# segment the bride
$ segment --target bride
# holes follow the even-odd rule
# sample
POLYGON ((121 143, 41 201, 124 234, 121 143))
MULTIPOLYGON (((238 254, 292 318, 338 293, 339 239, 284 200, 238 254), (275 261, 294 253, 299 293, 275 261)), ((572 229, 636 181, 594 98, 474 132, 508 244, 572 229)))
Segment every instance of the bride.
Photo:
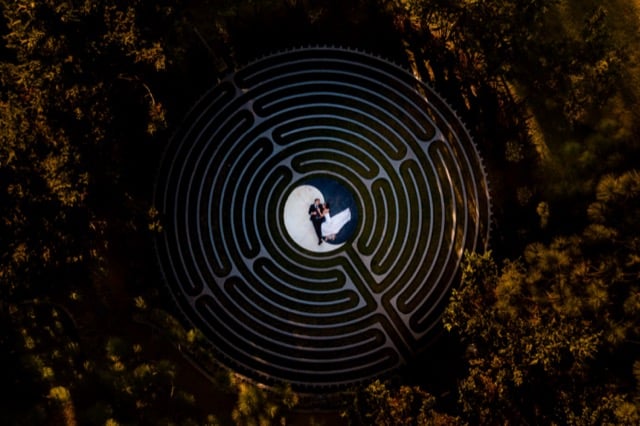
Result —
POLYGON ((335 240, 337 234, 343 227, 347 223, 351 220, 351 212, 349 208, 345 209, 333 216, 331 216, 329 203, 325 203, 323 206, 323 211, 322 215, 325 219, 321 225, 321 230, 323 238, 327 241, 331 240, 335 240))

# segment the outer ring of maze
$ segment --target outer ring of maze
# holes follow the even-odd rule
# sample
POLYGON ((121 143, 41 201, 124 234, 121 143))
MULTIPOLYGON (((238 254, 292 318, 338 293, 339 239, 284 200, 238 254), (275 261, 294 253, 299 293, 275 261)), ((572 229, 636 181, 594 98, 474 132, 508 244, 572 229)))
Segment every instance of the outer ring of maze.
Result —
POLYGON ((491 209, 486 174, 476 146, 456 114, 432 89, 395 64, 369 54, 341 48, 321 47, 285 51, 256 61, 228 77, 199 100, 168 147, 160 167, 155 198, 165 230, 157 241, 157 252, 164 277, 181 311, 210 341, 219 358, 243 374, 265 383, 291 383, 296 389, 323 390, 349 385, 392 371, 423 350, 438 331, 441 312, 458 272, 463 250, 485 250, 488 240, 491 209), (282 211, 292 183, 315 177, 338 179, 356 196, 360 215, 356 231, 344 249, 320 255, 302 250, 286 236, 282 211))

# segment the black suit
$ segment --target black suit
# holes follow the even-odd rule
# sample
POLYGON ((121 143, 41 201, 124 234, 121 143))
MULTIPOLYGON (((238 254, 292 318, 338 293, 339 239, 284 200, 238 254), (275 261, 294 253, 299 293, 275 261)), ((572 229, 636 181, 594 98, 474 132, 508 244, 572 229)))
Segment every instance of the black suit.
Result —
POLYGON ((316 206, 314 202, 309 208, 308 212, 316 233, 318 237, 318 241, 320 242, 322 241, 322 237, 321 224, 326 220, 321 215, 323 211, 322 204, 316 206))

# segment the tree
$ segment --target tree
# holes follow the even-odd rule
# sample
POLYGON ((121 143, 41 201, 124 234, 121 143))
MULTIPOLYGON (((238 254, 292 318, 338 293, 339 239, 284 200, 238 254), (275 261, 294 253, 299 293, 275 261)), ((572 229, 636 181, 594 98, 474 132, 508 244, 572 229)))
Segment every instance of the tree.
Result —
POLYGON ((285 386, 269 390, 248 382, 233 374, 231 376, 231 383, 236 387, 238 394, 237 402, 232 412, 232 418, 236 425, 241 426, 245 425, 250 426, 268 426, 274 424, 286 425, 286 416, 288 411, 297 405, 298 401, 298 397, 296 393, 292 391, 291 386, 285 386))
POLYGON ((440 425, 461 425, 461 420, 457 417, 442 413, 436 410, 436 398, 418 386, 408 386, 404 385, 394 386, 387 382, 375 380, 357 392, 351 405, 341 414, 348 419, 350 425, 368 425, 372 424, 389 426, 402 424, 403 425, 429 426, 440 425))
POLYGON ((638 339, 640 312, 637 295, 640 290, 638 271, 638 223, 630 219, 640 212, 640 175, 634 170, 616 177, 608 176, 600 180, 595 202, 588 208, 592 222, 581 234, 556 238, 549 244, 533 243, 527 247, 522 260, 507 261, 499 268, 490 254, 466 254, 461 287, 454 291, 444 319, 446 328, 458 335, 468 346, 469 373, 459 386, 459 402, 466 421, 482 424, 536 422, 571 424, 610 422, 618 424, 634 423, 640 419, 637 383, 627 380, 636 360, 640 358, 638 339))
POLYGON ((1 343, 9 356, 2 373, 16 387, 0 415, 10 425, 31 419, 38 424, 67 424, 84 423, 95 402, 85 398, 91 389, 108 389, 104 381, 125 386, 111 396, 129 398, 127 403, 104 402, 103 407, 113 418, 144 418, 164 407, 176 407, 152 395, 171 388, 172 367, 162 361, 121 359, 127 374, 116 374, 104 366, 103 348, 113 331, 103 315, 109 304, 98 285, 109 244, 108 232, 126 222, 145 221, 146 207, 139 200, 133 201, 120 186, 125 162, 121 153, 124 147, 145 146, 164 125, 164 107, 151 87, 167 65, 162 46, 162 31, 171 20, 167 13, 172 2, 135 1, 126 3, 104 0, 90 2, 3 0, 0 27, 0 179, 3 183, 0 201, 0 316, 5 334, 1 343), (128 388, 154 391, 139 398, 137 406, 128 388), (121 219, 112 213, 120 208, 126 211, 121 219))

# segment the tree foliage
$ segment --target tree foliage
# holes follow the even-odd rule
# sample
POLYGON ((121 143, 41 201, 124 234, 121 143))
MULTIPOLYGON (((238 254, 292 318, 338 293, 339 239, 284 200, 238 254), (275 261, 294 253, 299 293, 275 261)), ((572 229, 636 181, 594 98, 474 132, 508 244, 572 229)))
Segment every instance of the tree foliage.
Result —
MULTIPOLYGON (((30 276, 20 284, 34 286, 50 269, 57 270, 63 265, 82 264, 97 256, 102 225, 98 211, 91 208, 97 194, 91 192, 109 173, 104 163, 113 147, 131 138, 144 138, 145 131, 152 134, 163 122, 163 107, 154 98, 143 76, 163 69, 165 59, 158 39, 144 33, 136 24, 145 5, 140 1, 123 4, 108 1, 90 2, 65 2, 53 0, 37 2, 19 0, 3 3, 4 33, 3 60, 0 64, 0 175, 4 184, 0 211, 4 219, 0 225, 7 238, 1 241, 4 267, 1 276, 7 280, 21 272, 30 276), (140 117, 139 121, 130 121, 129 114, 140 117)), ((10 283, 1 288, 10 293, 16 290, 10 283)))
MULTIPOLYGON (((177 415, 186 420, 194 413, 190 396, 174 387, 175 368, 166 360, 143 357, 143 345, 113 344, 112 331, 99 316, 109 309, 97 283, 104 279, 103 269, 110 242, 107 233, 120 225, 105 207, 104 195, 113 200, 126 200, 125 194, 119 193, 119 181, 123 179, 122 146, 147 142, 165 125, 164 108, 150 87, 167 65, 160 32, 171 2, 60 1, 56 0, 30 1, 1 1, 0 88, 0 312, 4 332, 1 344, 8 361, 2 368, 8 386, 14 389, 0 409, 0 419, 7 424, 103 424, 107 421, 156 424, 177 415), (130 347, 126 353, 115 350, 122 346, 130 347)), ((135 208, 124 221, 137 221, 135 208)))
POLYGON ((375 380, 358 392, 350 406, 343 412, 343 416, 347 419, 350 425, 378 425, 391 426, 399 424, 421 426, 441 426, 462 424, 460 418, 440 412, 436 409, 436 398, 418 386, 396 385, 386 382, 375 380))
POLYGON ((235 406, 232 411, 232 418, 235 424, 239 426, 268 426, 274 424, 286 424, 287 413, 298 404, 298 395, 288 386, 284 386, 280 388, 272 390, 265 389, 258 385, 250 383, 241 379, 237 375, 232 375, 232 383, 237 390, 238 398, 235 406))
POLYGON ((606 176, 599 183, 595 202, 588 208, 592 221, 581 234, 555 238, 550 244, 534 243, 528 246, 522 259, 497 265, 490 255, 466 254, 461 287, 454 291, 445 315, 445 327, 460 336, 468 345, 469 373, 459 385, 459 400, 466 417, 474 424, 521 423, 534 419, 543 423, 576 424, 612 423, 617 424, 634 424, 640 419, 637 383, 628 379, 640 356, 638 344, 638 310, 639 273, 637 261, 639 228, 637 221, 630 219, 639 213, 640 177, 635 170, 616 176, 606 176))

